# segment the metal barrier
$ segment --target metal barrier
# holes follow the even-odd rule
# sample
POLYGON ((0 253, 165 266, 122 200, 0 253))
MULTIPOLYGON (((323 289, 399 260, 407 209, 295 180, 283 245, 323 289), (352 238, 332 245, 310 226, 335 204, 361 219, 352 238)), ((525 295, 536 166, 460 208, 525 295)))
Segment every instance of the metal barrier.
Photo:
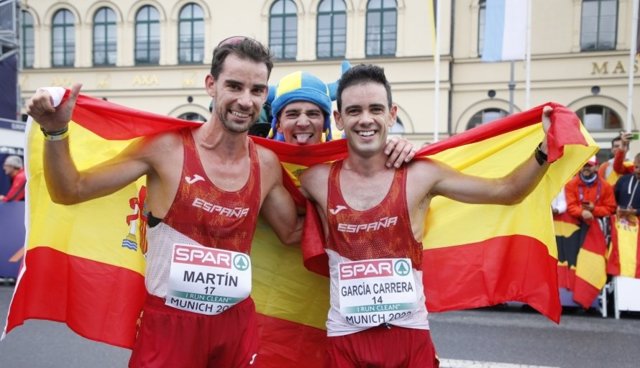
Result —
POLYGON ((619 320, 621 311, 633 311, 635 312, 640 311, 640 279, 631 278, 622 276, 613 277, 612 283, 614 294, 614 317, 619 320))

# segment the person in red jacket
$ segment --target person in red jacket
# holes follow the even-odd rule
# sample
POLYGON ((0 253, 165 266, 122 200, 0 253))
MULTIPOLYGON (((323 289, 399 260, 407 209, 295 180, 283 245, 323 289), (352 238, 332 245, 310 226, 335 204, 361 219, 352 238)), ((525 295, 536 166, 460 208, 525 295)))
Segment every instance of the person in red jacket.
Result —
POLYGON ((26 176, 23 167, 23 161, 19 156, 11 155, 6 158, 3 165, 3 169, 6 175, 10 177, 12 182, 9 190, 6 195, 0 195, 0 201, 5 202, 16 201, 20 201, 24 200, 25 194, 26 176))
MULTIPOLYGON (((635 166, 633 161, 626 160, 626 155, 629 150, 629 146, 630 140, 638 139, 637 133, 626 132, 622 132, 620 136, 620 145, 619 149, 615 151, 615 153, 612 164, 613 170, 616 174, 616 182, 622 176, 628 174, 633 174, 635 166)), ((607 181, 615 187, 615 182, 607 181)))
POLYGON ((633 163, 625 160, 626 155, 628 148, 628 139, 630 134, 622 132, 611 141, 611 151, 612 157, 601 164, 598 170, 598 175, 610 184, 614 186, 618 179, 618 178, 627 173, 627 167, 633 168, 633 163))
POLYGON ((590 222, 595 218, 600 218, 608 216, 616 212, 616 203, 613 191, 613 187, 604 179, 599 176, 596 158, 594 156, 587 162, 576 176, 566 185, 565 190, 567 205, 567 212, 573 217, 586 222, 590 222))

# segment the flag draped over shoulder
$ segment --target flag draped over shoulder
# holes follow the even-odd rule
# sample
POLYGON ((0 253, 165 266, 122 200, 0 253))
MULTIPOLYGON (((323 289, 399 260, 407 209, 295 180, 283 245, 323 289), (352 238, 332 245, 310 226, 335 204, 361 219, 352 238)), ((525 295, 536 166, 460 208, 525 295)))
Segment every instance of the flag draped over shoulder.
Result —
MULTIPOLYGON (((51 202, 44 182, 42 168, 42 139, 36 129, 29 129, 28 158, 28 199, 26 254, 10 308, 5 329, 7 333, 28 319, 48 319, 67 323, 74 331, 90 339, 130 348, 135 338, 136 321, 144 300, 144 260, 140 243, 135 236, 142 200, 141 183, 135 183, 110 196, 71 206, 56 205, 51 202)), ((561 187, 597 149, 575 115, 561 105, 551 103, 555 107, 549 136, 549 160, 553 162, 543 180, 529 197, 517 206, 466 205, 436 197, 427 216, 423 269, 428 308, 433 312, 486 306, 508 301, 521 301, 529 304, 554 321, 558 321, 560 313, 556 275, 555 243, 549 204, 561 187)), ((284 366, 302 361, 306 366, 321 365, 325 320, 329 301, 326 267, 318 218, 312 206, 308 205, 303 249, 283 246, 264 223, 259 223, 252 248, 254 275, 253 297, 260 315, 261 355, 268 366, 284 366)), ((543 135, 540 122, 542 106, 474 129, 421 149, 419 155, 443 161, 464 172, 491 177, 504 175, 530 156, 543 135)), ((80 95, 72 119, 70 140, 71 150, 80 170, 115 155, 135 138, 199 124, 139 111, 80 95)), ((299 204, 306 204, 295 186, 297 174, 312 164, 344 158, 347 152, 346 141, 338 140, 311 147, 300 147, 254 137, 257 143, 273 150, 283 163, 286 184, 299 204)))
MULTIPOLYGON (((424 238, 423 274, 428 310, 443 311, 488 306, 510 301, 520 301, 528 304, 554 321, 559 321, 561 310, 558 294, 556 267, 556 247, 550 203, 563 186, 598 149, 573 112, 557 104, 549 104, 554 106, 553 122, 549 137, 549 160, 554 162, 541 182, 523 202, 513 206, 465 204, 440 197, 433 198, 426 222, 426 234, 424 238)), ((421 149, 417 154, 442 161, 463 172, 484 177, 499 177, 508 173, 533 154, 533 149, 543 137, 540 121, 542 105, 530 110, 490 123, 421 149)), ((303 243, 308 268, 326 275, 327 261, 320 242, 310 241, 303 243)))

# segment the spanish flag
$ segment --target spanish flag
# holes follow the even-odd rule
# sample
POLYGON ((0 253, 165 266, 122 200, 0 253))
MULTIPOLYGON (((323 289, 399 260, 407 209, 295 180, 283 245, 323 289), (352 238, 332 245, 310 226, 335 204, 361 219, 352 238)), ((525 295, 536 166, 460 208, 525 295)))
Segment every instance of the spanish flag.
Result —
MULTIPOLYGON (((86 338, 128 348, 133 345, 137 319, 145 297, 143 244, 140 229, 144 191, 142 182, 134 183, 110 196, 71 206, 53 205, 47 192, 42 169, 42 140, 37 129, 28 128, 27 163, 28 184, 26 253, 8 315, 5 334, 29 319, 45 319, 63 322, 86 338)), ((510 301, 525 302, 558 323, 561 310, 557 289, 555 245, 550 208, 551 199, 567 181, 598 149, 573 112, 552 102, 552 129, 549 133, 549 160, 553 162, 543 180, 528 198, 516 206, 466 205, 442 198, 433 199, 426 225, 424 260, 424 280, 429 311, 441 311, 480 307, 510 301)), ((254 272, 253 296, 259 312, 262 343, 260 358, 265 366, 322 366, 324 323, 328 307, 328 283, 322 247, 322 234, 312 205, 308 212, 302 249, 283 246, 264 223, 259 224, 252 249, 254 272)), ((441 160, 464 172, 491 177, 504 175, 532 155, 533 149, 543 137, 540 121, 542 111, 540 107, 482 126, 420 150, 419 155, 441 160)), ((70 139, 71 151, 78 168, 82 169, 113 156, 138 137, 199 124, 147 113, 80 95, 72 119, 70 139)), ((274 150, 283 163, 287 185, 300 205, 306 204, 295 187, 296 174, 315 163, 336 160, 346 156, 346 144, 343 139, 311 147, 299 147, 255 137, 256 142, 274 150)))
POLYGON ((570 290, 574 290, 577 260, 580 249, 585 237, 587 227, 581 227, 577 219, 573 218, 567 212, 554 216, 554 227, 556 236, 558 267, 558 287, 570 290))
POLYGON ((607 243, 601 227, 598 221, 592 221, 591 223, 581 225, 587 227, 586 236, 578 255, 576 270, 576 275, 573 295, 573 299, 585 309, 589 308, 600 293, 600 290, 605 286, 607 277, 606 270, 606 263, 607 243))
POLYGON ((579 305, 586 309, 591 306, 606 283, 607 272, 606 267, 607 242, 601 226, 606 226, 606 221, 602 221, 603 225, 600 225, 600 220, 596 220, 586 223, 575 218, 565 212, 554 219, 554 224, 556 232, 556 240, 558 252, 558 271, 559 287, 564 288, 572 292, 572 298, 579 305))
POLYGON ((638 229, 638 217, 624 218, 619 218, 616 216, 612 216, 612 244, 609 256, 607 262, 607 273, 613 276, 624 276, 632 278, 640 278, 640 248, 638 245, 640 241, 638 229))

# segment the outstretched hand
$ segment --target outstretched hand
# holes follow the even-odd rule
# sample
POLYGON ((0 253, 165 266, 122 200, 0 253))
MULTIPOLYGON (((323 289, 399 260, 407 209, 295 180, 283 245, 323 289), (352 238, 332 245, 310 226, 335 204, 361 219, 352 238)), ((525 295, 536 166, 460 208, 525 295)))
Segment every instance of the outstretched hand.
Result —
POLYGON ((82 85, 77 83, 72 86, 71 91, 67 99, 61 102, 59 106, 55 106, 52 96, 49 90, 40 87, 27 103, 27 113, 47 132, 59 131, 65 128, 70 120, 82 85))

